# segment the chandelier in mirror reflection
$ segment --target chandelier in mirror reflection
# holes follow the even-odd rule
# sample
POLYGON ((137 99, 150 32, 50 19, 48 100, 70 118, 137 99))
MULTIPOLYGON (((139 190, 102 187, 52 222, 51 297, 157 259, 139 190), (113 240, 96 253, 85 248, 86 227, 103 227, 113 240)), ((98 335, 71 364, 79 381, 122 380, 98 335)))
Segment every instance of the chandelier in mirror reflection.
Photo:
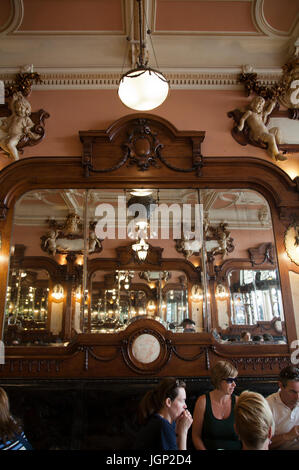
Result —
POLYGON ((203 208, 202 204, 192 204, 186 203, 181 205, 176 203, 170 204, 151 204, 149 213, 147 207, 141 203, 131 204, 129 210, 127 207, 126 198, 122 196, 118 196, 117 207, 109 203, 102 203, 97 206, 95 210, 95 216, 97 220, 95 228, 95 232, 98 238, 102 240, 106 238, 111 239, 126 239, 128 235, 131 239, 158 239, 160 234, 160 239, 180 239, 183 233, 184 238, 189 241, 193 240, 198 242, 202 242, 203 234, 203 208))

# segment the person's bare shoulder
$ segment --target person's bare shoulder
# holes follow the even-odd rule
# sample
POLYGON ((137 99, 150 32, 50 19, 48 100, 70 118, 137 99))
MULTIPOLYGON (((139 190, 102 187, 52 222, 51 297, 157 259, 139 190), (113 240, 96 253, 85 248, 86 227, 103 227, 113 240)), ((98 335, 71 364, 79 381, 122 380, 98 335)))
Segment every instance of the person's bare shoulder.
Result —
POLYGON ((195 405, 198 410, 202 410, 205 409, 206 403, 206 395, 204 394, 200 396, 199 396, 197 400, 195 405))

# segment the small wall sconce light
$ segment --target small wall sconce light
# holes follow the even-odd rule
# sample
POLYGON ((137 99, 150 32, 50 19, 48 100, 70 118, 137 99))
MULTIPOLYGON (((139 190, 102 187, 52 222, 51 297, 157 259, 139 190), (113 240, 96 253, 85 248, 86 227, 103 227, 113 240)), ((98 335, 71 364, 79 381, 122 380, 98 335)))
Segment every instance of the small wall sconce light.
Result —
POLYGON ((226 300, 229 296, 229 295, 226 288, 223 284, 218 284, 216 287, 216 291, 215 295, 218 300, 226 300))
POLYGON ((74 293, 75 297, 75 299, 78 303, 79 301, 80 303, 82 296, 81 286, 79 285, 76 289, 74 293))
POLYGON ((203 290, 200 285, 196 284, 192 286, 191 293, 191 300, 194 302, 199 302, 203 300, 203 290))
POLYGON ((294 222, 290 225, 285 233, 284 241, 285 245, 286 252, 290 260, 296 264, 299 265, 299 222, 298 220, 294 220, 294 222))
POLYGON ((55 301, 59 301, 63 300, 64 296, 64 290, 62 285, 60 284, 56 284, 53 289, 52 293, 52 297, 55 301))
POLYGON ((150 300, 147 304, 147 309, 149 314, 152 315, 153 315, 156 309, 156 305, 154 301, 152 300, 150 300))

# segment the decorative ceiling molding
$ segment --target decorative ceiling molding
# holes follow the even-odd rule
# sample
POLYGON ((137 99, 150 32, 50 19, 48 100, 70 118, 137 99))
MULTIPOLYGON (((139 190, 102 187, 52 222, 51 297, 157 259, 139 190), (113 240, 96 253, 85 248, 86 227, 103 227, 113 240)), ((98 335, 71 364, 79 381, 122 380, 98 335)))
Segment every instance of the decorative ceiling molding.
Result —
POLYGON ((261 32, 267 36, 276 36, 291 37, 292 35, 296 35, 296 30, 298 34, 298 19, 299 15, 295 18, 292 25, 288 31, 284 31, 278 30, 270 25, 266 19, 264 13, 264 0, 255 0, 252 5, 252 18, 256 26, 261 32))
MULTIPOLYGON (((258 31, 155 31, 156 17, 159 13, 156 0, 144 0, 147 23, 144 27, 151 30, 152 41, 145 35, 146 46, 148 50, 150 63, 154 63, 154 54, 157 58, 159 68, 170 82, 172 89, 242 89, 237 80, 243 64, 251 64, 265 84, 270 85, 277 82, 282 72, 281 64, 285 63, 299 31, 299 18, 294 18, 294 24, 288 32, 275 30, 267 21, 264 14, 264 0, 251 0, 251 21, 258 31)), ((136 42, 137 26, 133 19, 134 3, 130 0, 122 0, 122 21, 124 31, 19 31, 24 14, 23 0, 11 0, 11 15, 0 32, 1 63, 0 68, 0 79, 8 84, 19 71, 20 65, 33 63, 35 69, 41 76, 43 83, 32 89, 116 89, 123 69, 132 66, 136 53, 136 42)), ((109 28, 109 18, 107 18, 107 28, 109 28)))
POLYGON ((6 23, 0 29, 0 34, 11 34, 15 32, 20 26, 23 20, 24 15, 24 11, 23 0, 10 0, 11 6, 11 12, 9 18, 6 23))
MULTIPOLYGON (((67 73, 59 72, 39 73, 42 83, 32 86, 32 90, 49 90, 72 89, 117 89, 119 84, 120 73, 113 72, 109 73, 93 72, 90 73, 86 72, 69 72, 67 73)), ((164 74, 169 81, 172 89, 225 89, 229 90, 234 89, 242 90, 243 86, 238 79, 241 71, 241 67, 233 70, 234 71, 219 70, 189 73, 183 71, 164 74)), ((282 72, 280 68, 274 72, 273 70, 268 73, 259 73, 259 78, 263 84, 270 86, 278 82, 281 77, 282 72)), ((4 81, 6 86, 14 81, 15 74, 20 71, 16 69, 14 73, 0 73, 0 80, 4 81)))

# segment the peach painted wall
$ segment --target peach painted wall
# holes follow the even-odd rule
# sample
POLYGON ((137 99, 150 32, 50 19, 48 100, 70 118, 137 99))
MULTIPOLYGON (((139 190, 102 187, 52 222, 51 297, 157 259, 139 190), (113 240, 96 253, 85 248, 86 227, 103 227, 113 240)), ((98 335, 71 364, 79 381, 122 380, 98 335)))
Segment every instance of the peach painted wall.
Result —
MULTIPOLYGON (((51 90, 47 91, 33 90, 29 98, 33 111, 43 109, 50 113, 50 118, 46 120, 46 135, 43 141, 35 146, 26 148, 21 158, 40 156, 80 156, 82 150, 78 135, 79 130, 100 130, 105 129, 115 121, 126 115, 134 113, 134 111, 127 108, 120 102, 116 90, 51 90)), ((231 136, 233 120, 226 115, 231 110, 245 106, 250 100, 245 95, 244 91, 171 90, 169 96, 165 102, 152 113, 168 120, 180 130, 201 130, 206 131, 206 136, 202 146, 203 157, 216 156, 254 156, 269 161, 270 159, 264 150, 250 145, 244 146, 239 145, 231 136)), ((298 153, 289 155, 287 161, 275 163, 287 172, 292 172, 293 177, 299 174, 299 162, 298 153)), ((5 157, 0 155, 0 169, 7 165, 10 161, 5 157)))
POLYGON ((173 1, 169 0, 157 0, 157 15, 156 30, 159 31, 220 31, 257 31, 251 19, 251 8, 252 6, 250 1, 203 1, 197 2, 185 0, 177 0, 173 1), (185 14, 188 9, 188 15, 185 14))
POLYGON ((42 8, 37 8, 37 0, 23 0, 24 6, 24 17, 20 29, 22 31, 94 31, 106 30, 115 31, 123 31, 122 16, 122 4, 121 0, 84 0, 84 4, 81 0, 42 0, 42 8), (106 21, 109 17, 109 22, 106 21))

